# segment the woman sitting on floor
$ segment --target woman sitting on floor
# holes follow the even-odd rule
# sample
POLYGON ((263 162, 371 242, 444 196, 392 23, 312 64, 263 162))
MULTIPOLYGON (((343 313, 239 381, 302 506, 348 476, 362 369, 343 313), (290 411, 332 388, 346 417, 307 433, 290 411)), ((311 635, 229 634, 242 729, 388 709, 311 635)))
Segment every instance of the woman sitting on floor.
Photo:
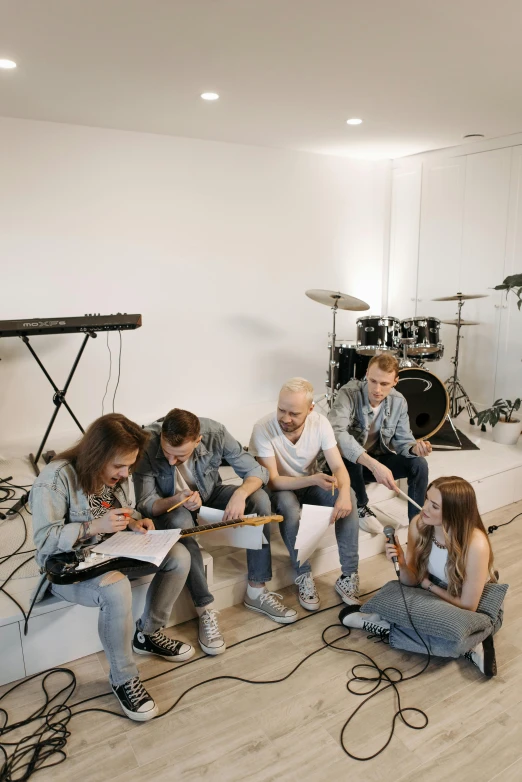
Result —
POLYGON ((362 629, 379 636, 395 648, 426 653, 427 647, 433 655, 453 657, 466 656, 487 676, 496 675, 496 666, 493 636, 502 624, 502 604, 507 586, 498 584, 493 568, 493 556, 489 540, 477 507, 476 495, 470 483, 459 477, 440 477, 429 485, 423 511, 411 521, 406 556, 400 544, 386 543, 386 556, 390 561, 396 556, 400 567, 400 582, 390 582, 365 604, 364 610, 353 614, 354 606, 347 606, 338 617, 346 627, 362 629))

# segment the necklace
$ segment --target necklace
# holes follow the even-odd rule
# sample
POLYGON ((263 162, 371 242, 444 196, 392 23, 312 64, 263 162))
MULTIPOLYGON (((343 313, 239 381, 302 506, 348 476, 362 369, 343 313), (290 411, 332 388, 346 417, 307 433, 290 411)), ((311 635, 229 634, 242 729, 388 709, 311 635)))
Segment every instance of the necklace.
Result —
POLYGON ((436 547, 440 549, 447 550, 447 546, 442 544, 438 542, 435 536, 435 532, 433 532, 432 538, 432 542, 434 543, 436 547))

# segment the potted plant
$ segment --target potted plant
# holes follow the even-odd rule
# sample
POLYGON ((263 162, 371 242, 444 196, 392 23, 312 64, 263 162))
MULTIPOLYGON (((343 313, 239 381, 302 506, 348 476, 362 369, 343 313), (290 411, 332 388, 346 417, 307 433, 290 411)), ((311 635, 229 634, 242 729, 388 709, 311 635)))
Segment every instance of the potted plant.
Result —
POLYGON ((505 278, 502 284, 495 286, 494 290, 506 291, 506 296, 511 290, 518 297, 517 306, 520 311, 522 304, 522 274, 514 274, 516 275, 511 275, 505 278))
POLYGON ((514 418, 513 413, 519 410, 521 405, 521 399, 517 398, 515 401, 499 399, 495 401, 492 407, 480 412, 477 417, 477 424, 482 425, 489 424, 493 429, 493 438, 496 442, 509 445, 516 444, 521 432, 522 427, 522 423, 519 418, 514 418))

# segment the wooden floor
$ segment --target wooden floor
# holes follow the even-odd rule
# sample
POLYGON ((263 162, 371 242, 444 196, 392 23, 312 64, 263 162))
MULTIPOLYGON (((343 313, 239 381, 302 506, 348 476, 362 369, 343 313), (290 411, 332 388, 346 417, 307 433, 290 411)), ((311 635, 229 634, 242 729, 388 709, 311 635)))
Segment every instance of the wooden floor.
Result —
MULTIPOLYGON (((498 677, 486 681, 468 660, 434 660, 425 674, 400 686, 403 705, 424 709, 430 720, 425 730, 412 730, 399 722, 389 748, 376 758, 366 762, 351 760, 341 749, 338 736, 345 721, 362 700, 346 691, 347 676, 360 659, 356 654, 323 649, 284 682, 259 686, 224 680, 206 684, 188 694, 173 712, 144 725, 97 712, 78 715, 71 721, 66 763, 34 775, 37 782, 106 782, 164 782, 171 780, 314 782, 329 780, 401 782, 436 782, 451 779, 455 782, 520 782, 522 772, 522 516, 511 525, 495 533, 491 539, 502 581, 511 584, 506 600, 504 625, 496 638, 498 677)), ((274 629, 275 624, 238 606, 222 611, 219 620, 229 646, 250 638, 216 658, 205 657, 176 668, 161 660, 137 659, 143 679, 165 673, 147 685, 163 714, 186 688, 213 676, 232 675, 261 680, 282 678, 305 656, 321 646, 321 630, 337 622, 339 601, 332 587, 338 573, 330 573, 317 580, 324 607, 332 609, 255 639, 255 634, 274 629)), ((386 741, 396 704, 390 690, 366 704, 345 736, 349 749, 360 756, 371 755, 386 741)), ((422 667, 425 658, 396 651, 367 639, 365 633, 354 631, 345 645, 371 655, 381 667, 398 666, 407 676, 422 667)), ((73 702, 107 691, 107 662, 102 652, 69 664, 79 680, 73 702)), ((38 680, 29 683, 0 706, 8 707, 11 723, 30 714, 41 702, 38 680)), ((361 588, 365 593, 391 579, 393 570, 382 555, 361 562, 361 588)), ((485 516, 486 524, 504 522, 522 510, 522 501, 485 516)), ((195 622, 176 627, 175 636, 191 641, 197 648, 195 622)), ((91 705, 119 710, 113 697, 109 694, 91 705)), ((284 590, 287 604, 297 605, 293 588, 284 590)))

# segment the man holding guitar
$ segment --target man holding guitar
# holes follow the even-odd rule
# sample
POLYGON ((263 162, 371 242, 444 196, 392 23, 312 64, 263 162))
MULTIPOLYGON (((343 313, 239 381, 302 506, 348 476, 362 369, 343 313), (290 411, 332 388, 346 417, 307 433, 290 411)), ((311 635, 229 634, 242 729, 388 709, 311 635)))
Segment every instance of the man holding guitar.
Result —
MULTIPOLYGON (((148 437, 141 427, 120 414, 112 413, 95 420, 76 445, 58 456, 48 464, 35 481, 30 493, 37 563, 44 569, 48 558, 94 545, 104 535, 127 529, 142 532, 154 529, 154 523, 136 512, 128 475, 144 451, 148 437)), ((99 635, 110 665, 110 679, 113 691, 126 715, 133 720, 144 721, 152 719, 159 710, 141 682, 132 653, 157 655, 173 662, 188 660, 195 652, 189 644, 171 639, 160 630, 169 620, 173 606, 185 583, 190 565, 190 558, 185 547, 177 542, 169 551, 159 569, 137 562, 135 567, 110 571, 84 581, 63 585, 51 584, 52 592, 66 601, 99 608, 99 635), (135 628, 133 624, 131 589, 127 575, 138 577, 151 573, 155 574, 148 590, 144 611, 135 628)))
MULTIPOLYGON (((268 471, 247 453, 222 424, 207 418, 199 418, 191 412, 175 408, 164 417, 145 428, 150 437, 145 453, 136 468, 134 479, 138 509, 144 514, 152 517, 159 528, 193 528, 197 511, 203 505, 224 511, 224 520, 237 519, 245 514, 271 515, 271 502, 262 487, 268 482, 268 471), (218 469, 225 460, 244 481, 240 486, 226 485, 221 480, 218 469)), ((184 537, 182 542, 190 552, 192 562, 186 584, 199 617, 198 641, 203 651, 211 656, 225 652, 226 645, 217 623, 217 611, 213 608, 214 598, 209 589, 200 550, 194 537, 184 537)), ((264 585, 271 580, 270 525, 266 524, 263 531, 267 542, 258 550, 247 550, 248 581, 257 585, 255 603, 257 610, 277 622, 288 623, 298 619, 295 610, 286 608, 264 585)))

